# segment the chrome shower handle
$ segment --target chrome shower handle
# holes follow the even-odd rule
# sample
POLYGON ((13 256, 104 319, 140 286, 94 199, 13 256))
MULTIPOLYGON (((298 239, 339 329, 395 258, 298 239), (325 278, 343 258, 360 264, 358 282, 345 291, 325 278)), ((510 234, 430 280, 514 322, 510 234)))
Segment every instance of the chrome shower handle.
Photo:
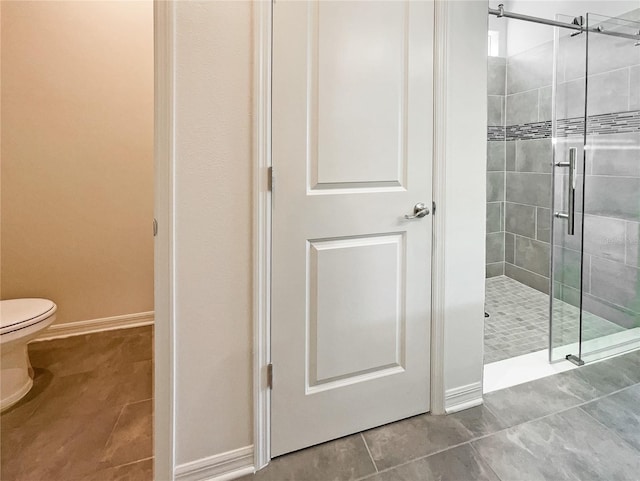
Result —
POLYGON ((575 235, 575 202, 576 180, 576 166, 577 148, 574 147, 569 149, 569 162, 557 162, 555 165, 559 167, 568 167, 569 171, 568 180, 568 213, 556 212, 553 214, 558 218, 564 218, 568 220, 567 231, 568 235, 575 235))

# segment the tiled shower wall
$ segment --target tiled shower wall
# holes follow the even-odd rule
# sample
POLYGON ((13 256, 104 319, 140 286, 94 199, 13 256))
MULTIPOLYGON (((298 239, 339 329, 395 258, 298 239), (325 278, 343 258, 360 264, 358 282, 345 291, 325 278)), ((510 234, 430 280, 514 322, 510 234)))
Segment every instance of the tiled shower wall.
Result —
POLYGON ((551 196, 552 174, 552 146, 550 134, 544 127, 546 123, 551 121, 551 85, 553 81, 553 42, 541 46, 508 58, 506 72, 505 123, 506 127, 505 138, 506 165, 505 190, 505 275, 545 293, 549 293, 551 196))
MULTIPOLYGON (((491 277, 503 275, 505 270, 504 247, 504 196, 505 174, 505 143, 503 134, 502 138, 489 139, 487 157, 487 189, 486 232, 486 276, 491 277)), ((489 57, 488 62, 488 123, 490 130, 496 127, 502 131, 504 130, 504 107, 505 101, 506 59, 501 57, 489 57)))
MULTIPOLYGON (((595 147, 587 157, 587 193, 585 211, 584 307, 591 312, 628 327, 640 324, 640 264, 638 260, 640 223, 640 47, 621 48, 615 37, 600 36, 590 43, 589 133, 589 144, 595 147)), ((552 173, 551 115, 552 110, 551 87, 553 80, 553 41, 506 59, 489 59, 489 116, 487 240, 487 276, 499 275, 501 264, 506 275, 543 292, 549 291, 551 241, 550 236, 552 173), (499 71, 501 64, 505 71, 504 99, 498 94, 502 82, 499 71), (498 209, 491 204, 501 205, 501 221, 491 220, 498 209)), ((581 118, 584 112, 584 39, 579 36, 565 41, 559 61, 561 80, 558 104, 563 132, 567 140, 566 146, 582 147, 581 118)), ((576 305, 579 300, 579 234, 581 218, 576 219, 577 236, 557 235, 555 251, 556 287, 562 298, 576 305)), ((560 175, 556 183, 556 194, 560 196, 566 181, 560 175)), ((559 234, 566 229, 566 221, 556 220, 559 234)), ((556 160, 567 160, 562 148, 556 160)), ((567 203, 560 197, 556 203, 563 206, 567 203)), ((581 199, 582 193, 579 189, 576 199, 581 199)))
POLYGON ((487 162, 487 278, 504 274, 548 294, 550 253, 551 151, 551 137, 526 141, 526 135, 506 135, 522 124, 534 131, 538 122, 551 119, 551 97, 552 65, 542 52, 534 50, 510 58, 490 57, 488 64, 488 122, 489 128, 487 162), (548 76, 541 76, 539 71, 544 69, 543 62, 548 62, 548 76))

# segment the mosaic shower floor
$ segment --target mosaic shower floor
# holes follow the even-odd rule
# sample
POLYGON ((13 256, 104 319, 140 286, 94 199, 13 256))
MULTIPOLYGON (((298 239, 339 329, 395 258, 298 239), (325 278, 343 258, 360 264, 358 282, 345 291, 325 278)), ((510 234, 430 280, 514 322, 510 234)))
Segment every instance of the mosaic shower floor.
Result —
MULTIPOLYGON (((486 364, 546 349, 549 344, 549 296, 506 276, 501 276, 486 279, 486 292, 485 309, 491 316, 485 319, 485 350, 484 363, 486 364)), ((554 307, 555 319, 562 319, 562 340, 578 340, 579 308, 558 301, 554 307)), ((583 341, 623 331, 624 328, 585 311, 583 322, 583 341)))

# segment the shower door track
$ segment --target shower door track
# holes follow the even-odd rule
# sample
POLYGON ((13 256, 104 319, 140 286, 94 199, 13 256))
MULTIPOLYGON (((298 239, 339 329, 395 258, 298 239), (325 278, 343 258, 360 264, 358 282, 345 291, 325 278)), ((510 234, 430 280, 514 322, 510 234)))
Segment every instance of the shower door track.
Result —
POLYGON ((640 42, 640 31, 635 35, 622 32, 610 31, 605 30, 600 26, 587 28, 583 24, 583 17, 575 17, 572 23, 568 23, 555 20, 548 19, 510 12, 504 10, 503 4, 499 4, 498 9, 488 8, 488 14, 497 16, 499 18, 509 18, 553 26, 575 30, 579 33, 587 31, 612 36, 625 38, 638 41, 640 42))

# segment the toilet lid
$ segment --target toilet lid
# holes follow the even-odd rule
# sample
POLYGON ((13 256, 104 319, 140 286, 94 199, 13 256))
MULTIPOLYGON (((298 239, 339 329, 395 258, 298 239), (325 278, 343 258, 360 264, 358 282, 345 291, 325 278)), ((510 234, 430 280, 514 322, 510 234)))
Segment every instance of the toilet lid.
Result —
POLYGON ((57 305, 48 299, 32 298, 26 298, 24 299, 13 299, 0 301, 0 333, 5 333, 10 332, 27 327, 49 317, 55 313, 57 309, 57 305))

